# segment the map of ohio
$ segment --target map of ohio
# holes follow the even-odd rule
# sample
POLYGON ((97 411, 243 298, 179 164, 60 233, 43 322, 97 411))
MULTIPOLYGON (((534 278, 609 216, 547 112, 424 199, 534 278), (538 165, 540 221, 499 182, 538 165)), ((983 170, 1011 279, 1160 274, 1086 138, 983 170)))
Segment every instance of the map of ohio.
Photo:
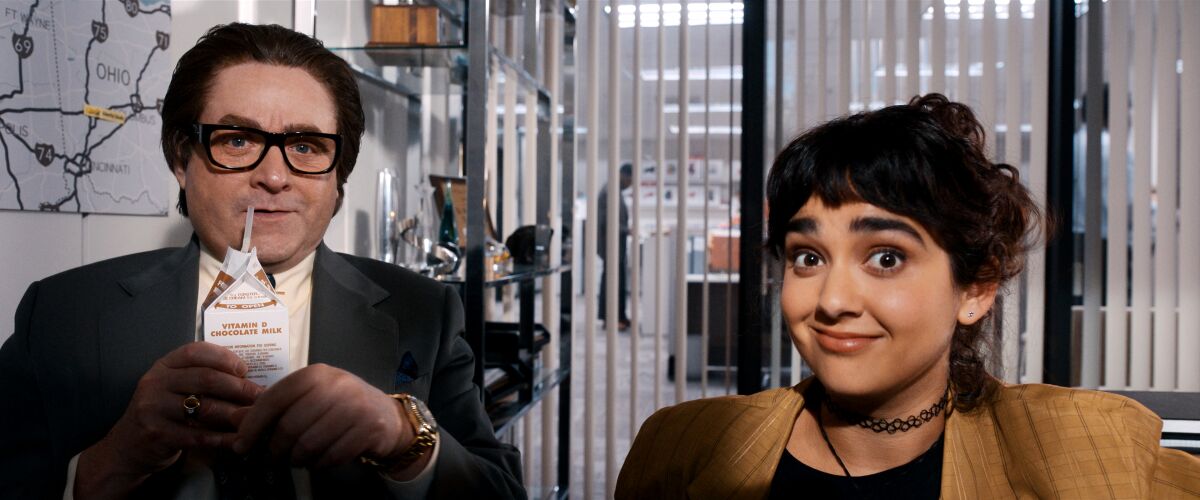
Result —
POLYGON ((0 168, 0 209, 92 213, 166 215, 173 183, 159 145, 161 119, 160 110, 171 72, 169 57, 171 13, 169 0, 0 0, 0 168))

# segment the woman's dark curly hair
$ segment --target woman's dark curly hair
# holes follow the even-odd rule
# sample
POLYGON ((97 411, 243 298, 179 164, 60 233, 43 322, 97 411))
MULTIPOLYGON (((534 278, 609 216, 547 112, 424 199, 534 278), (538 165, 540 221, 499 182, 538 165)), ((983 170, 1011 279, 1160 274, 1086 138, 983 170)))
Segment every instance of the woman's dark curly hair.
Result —
MULTIPOLYGON (((790 219, 814 195, 833 208, 849 202, 864 202, 910 218, 922 225, 950 258, 953 278, 958 288, 978 284, 1002 284, 1022 272, 1025 254, 1039 239, 1046 222, 1028 190, 1021 184, 1017 167, 993 163, 985 156, 984 129, 968 107, 936 93, 913 98, 907 105, 897 105, 833 120, 810 130, 795 139, 777 155, 768 180, 768 247, 781 257, 790 219)), ((955 394, 954 406, 957 411, 970 411, 991 394, 995 382, 988 371, 988 355, 993 349, 985 317, 972 325, 958 325, 953 335, 950 357, 950 375, 955 394)))

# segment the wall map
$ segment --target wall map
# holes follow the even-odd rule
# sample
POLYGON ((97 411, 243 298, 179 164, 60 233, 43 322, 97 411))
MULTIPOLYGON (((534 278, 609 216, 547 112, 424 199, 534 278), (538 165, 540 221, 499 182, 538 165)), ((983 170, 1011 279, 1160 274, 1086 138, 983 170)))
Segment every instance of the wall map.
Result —
POLYGON ((0 0, 0 168, 0 209, 94 213, 166 215, 173 184, 159 145, 161 101, 170 79, 170 0, 0 0))

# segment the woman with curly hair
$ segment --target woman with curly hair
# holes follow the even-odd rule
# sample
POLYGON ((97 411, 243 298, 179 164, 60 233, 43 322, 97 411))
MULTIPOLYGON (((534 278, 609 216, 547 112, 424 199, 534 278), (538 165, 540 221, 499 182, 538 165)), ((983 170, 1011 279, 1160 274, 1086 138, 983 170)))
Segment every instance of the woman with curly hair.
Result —
POLYGON ((768 247, 787 262, 780 293, 783 316, 795 345, 815 375, 792 387, 739 396, 691 401, 657 411, 641 428, 618 479, 617 498, 1029 498, 1172 498, 1200 496, 1200 459, 1159 446, 1161 419, 1136 402, 1116 395, 1044 385, 1006 385, 988 373, 996 292, 1021 272, 1025 255, 1046 224, 1013 166, 989 162, 985 153, 984 130, 969 108, 932 93, 903 104, 834 120, 800 135, 777 156, 768 180, 768 247))

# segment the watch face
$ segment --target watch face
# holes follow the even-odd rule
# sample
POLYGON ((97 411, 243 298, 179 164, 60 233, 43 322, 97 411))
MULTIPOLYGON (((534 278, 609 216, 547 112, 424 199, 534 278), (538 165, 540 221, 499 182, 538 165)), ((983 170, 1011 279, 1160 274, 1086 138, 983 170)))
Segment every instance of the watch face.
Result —
POLYGON ((432 431, 436 433, 438 428, 435 418, 425 403, 417 398, 411 398, 423 420, 430 426, 432 431))

